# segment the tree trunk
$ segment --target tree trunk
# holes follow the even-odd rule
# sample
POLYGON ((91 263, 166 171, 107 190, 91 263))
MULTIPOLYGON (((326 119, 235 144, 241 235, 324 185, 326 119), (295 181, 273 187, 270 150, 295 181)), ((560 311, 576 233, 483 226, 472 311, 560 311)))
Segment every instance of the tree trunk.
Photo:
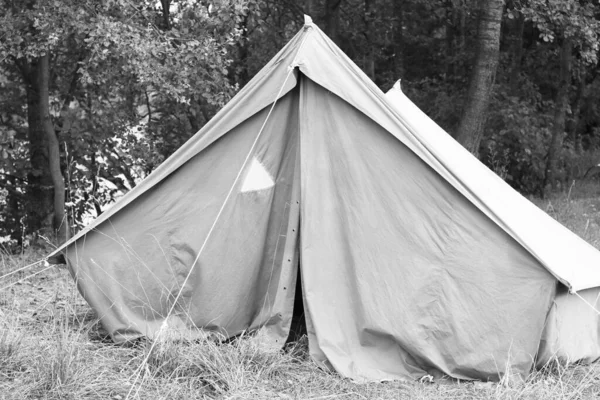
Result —
POLYGON ((28 188, 29 196, 32 200, 28 209, 27 227, 30 232, 37 232, 43 235, 56 234, 58 241, 62 242, 68 238, 69 226, 65 212, 65 185, 60 166, 59 142, 50 117, 49 94, 49 54, 35 60, 22 68, 27 86, 28 110, 28 131, 31 171, 28 176, 28 188))
POLYGON ((49 55, 47 54, 39 58, 37 76, 39 90, 38 93, 40 98, 38 110, 48 148, 48 167, 53 186, 53 210, 54 214, 53 223, 53 228, 61 244, 69 238, 69 223, 65 211, 65 184, 60 165, 60 155, 59 142, 50 116, 49 95, 49 78, 50 74, 49 61, 49 55))
POLYGON ((445 43, 446 71, 446 77, 451 78, 457 73, 457 63, 458 55, 461 55, 465 49, 466 12, 466 5, 464 0, 445 0, 444 4, 445 10, 445 43))
POLYGON ((171 29, 170 22, 170 6, 171 0, 161 0, 162 14, 162 28, 167 31, 171 29))
POLYGON ((102 211, 100 203, 98 200, 97 195, 99 185, 98 182, 98 174, 99 168, 98 170, 96 159, 96 155, 94 151, 91 151, 89 155, 91 160, 90 165, 90 170, 91 174, 90 178, 92 182, 92 192, 91 197, 96 214, 97 217, 101 215, 102 211))
POLYGON ((374 11, 372 8, 372 0, 364 0, 364 18, 365 30, 364 35, 366 39, 367 43, 367 47, 365 63, 365 71, 371 80, 375 80, 375 58, 374 45, 372 42, 372 20, 373 22, 372 14, 374 11))
POLYGON ((512 56, 511 61, 509 81, 510 91, 513 95, 517 93, 519 86, 519 77, 521 70, 523 47, 524 17, 519 11, 513 11, 513 14, 518 14, 518 16, 512 20, 511 26, 510 45, 512 56))
MULTIPOLYGON (((455 33, 456 39, 456 53, 462 53, 465 49, 466 45, 467 27, 467 17, 468 13, 467 10, 468 4, 467 6, 466 0, 459 0, 458 3, 459 4, 458 11, 458 28, 455 33)), ((455 9, 457 8, 455 5, 455 9)))
POLYGON ((39 233, 43 235, 50 235, 53 230, 53 191, 52 178, 48 169, 49 161, 48 146, 40 111, 40 97, 38 79, 39 60, 35 60, 30 63, 23 62, 19 65, 26 83, 27 103, 28 133, 30 171, 27 177, 27 187, 26 220, 25 224, 27 233, 39 233))
POLYGON ((562 148, 565 134, 567 108, 569 107, 569 89, 571 82, 572 50, 572 43, 571 38, 564 38, 561 48, 560 59, 560 79, 555 101, 556 107, 554 118, 554 123, 550 145, 548 152, 544 182, 543 180, 542 192, 545 197, 548 194, 549 190, 556 187, 556 177, 558 170, 558 162, 562 148))
POLYGON ((481 0, 478 29, 477 52, 475 63, 469 86, 468 95, 463 114, 458 129, 457 140, 468 150, 476 156, 478 156, 482 134, 487 115, 487 110, 493 87, 498 62, 499 54, 501 20, 503 8, 503 0, 481 0))
POLYGON ((403 33, 404 17, 404 0, 394 0, 394 31, 394 67, 395 79, 404 78, 405 71, 404 68, 404 37, 403 33))
POLYGON ((454 49, 454 43, 455 39, 454 37, 455 29, 454 24, 455 18, 455 14, 454 5, 452 0, 445 0, 445 47, 446 69, 446 78, 450 77, 454 75, 454 58, 455 54, 454 49))
POLYGON ((250 79, 248 68, 249 60, 248 62, 249 57, 248 44, 249 44, 248 37, 248 21, 249 15, 244 15, 240 22, 240 26, 241 34, 239 39, 236 45, 238 53, 238 59, 236 71, 237 77, 237 81, 240 85, 240 87, 244 87, 248 83, 250 79))
POLYGON ((305 5, 304 9, 306 14, 314 19, 316 19, 317 15, 316 5, 315 4, 315 0, 305 0, 305 5))
POLYGON ((584 70, 581 74, 582 75, 577 86, 574 103, 571 107, 571 117, 568 122, 566 126, 567 135, 568 135, 572 143, 574 144, 578 142, 578 137, 577 133, 579 125, 581 112, 581 108, 586 94, 586 74, 584 70))
POLYGON ((337 44, 339 45, 338 35, 339 25, 339 10, 342 0, 326 0, 325 6, 324 23, 324 31, 329 38, 337 44))

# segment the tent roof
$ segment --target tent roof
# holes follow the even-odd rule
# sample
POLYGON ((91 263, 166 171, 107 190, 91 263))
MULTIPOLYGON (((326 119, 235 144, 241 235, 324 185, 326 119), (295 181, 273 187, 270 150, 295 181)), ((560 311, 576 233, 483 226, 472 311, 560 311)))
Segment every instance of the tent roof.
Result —
POLYGON ((573 291, 600 286, 600 252, 553 219, 518 193, 474 157, 422 112, 396 87, 386 95, 309 19, 304 27, 208 124, 142 182, 91 224, 50 255, 52 257, 121 210, 134 200, 161 181, 230 130, 274 102, 296 86, 299 72, 352 105, 392 134, 519 243, 559 280, 573 291))

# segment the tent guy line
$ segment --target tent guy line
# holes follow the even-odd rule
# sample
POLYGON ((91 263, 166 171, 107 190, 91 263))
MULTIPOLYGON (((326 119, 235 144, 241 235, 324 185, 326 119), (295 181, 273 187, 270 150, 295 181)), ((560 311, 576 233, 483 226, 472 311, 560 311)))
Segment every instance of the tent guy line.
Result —
MULTIPOLYGON (((600 311, 596 308, 590 303, 582 297, 579 293, 575 292, 571 293, 576 296, 592 309, 594 312, 600 316, 600 311)), ((600 292, 599 292, 597 297, 596 298, 596 304, 600 296, 600 292)))
POLYGON ((54 268, 55 266, 51 264, 41 270, 22 278, 8 285, 1 288, 0 287, 0 291, 3 291, 28 279, 45 271, 51 268, 54 268))
POLYGON ((47 261, 47 258, 43 258, 35 262, 20 268, 16 270, 10 272, 4 275, 0 276, 0 280, 1 280, 10 276, 17 273, 30 268, 39 264, 47 261))

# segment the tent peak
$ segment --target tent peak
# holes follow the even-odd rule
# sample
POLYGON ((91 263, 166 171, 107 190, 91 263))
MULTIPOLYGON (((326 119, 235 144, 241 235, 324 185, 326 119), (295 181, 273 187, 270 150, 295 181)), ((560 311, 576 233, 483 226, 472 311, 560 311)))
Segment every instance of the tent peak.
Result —
POLYGON ((313 22, 312 18, 308 15, 305 14, 304 17, 304 21, 305 27, 308 27, 313 26, 313 22))
POLYGON ((393 89, 402 91, 401 86, 401 79, 398 79, 394 85, 393 84, 393 89))

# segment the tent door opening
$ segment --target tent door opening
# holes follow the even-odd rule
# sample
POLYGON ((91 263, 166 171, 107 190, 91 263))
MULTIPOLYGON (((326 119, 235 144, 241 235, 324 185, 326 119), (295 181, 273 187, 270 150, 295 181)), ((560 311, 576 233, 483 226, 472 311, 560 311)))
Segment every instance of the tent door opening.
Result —
POLYGON ((292 320, 291 322, 289 334, 285 345, 300 341, 303 336, 307 334, 307 331, 305 319, 303 299, 303 293, 300 263, 298 260, 297 271, 297 275, 296 279, 294 300, 292 320))

